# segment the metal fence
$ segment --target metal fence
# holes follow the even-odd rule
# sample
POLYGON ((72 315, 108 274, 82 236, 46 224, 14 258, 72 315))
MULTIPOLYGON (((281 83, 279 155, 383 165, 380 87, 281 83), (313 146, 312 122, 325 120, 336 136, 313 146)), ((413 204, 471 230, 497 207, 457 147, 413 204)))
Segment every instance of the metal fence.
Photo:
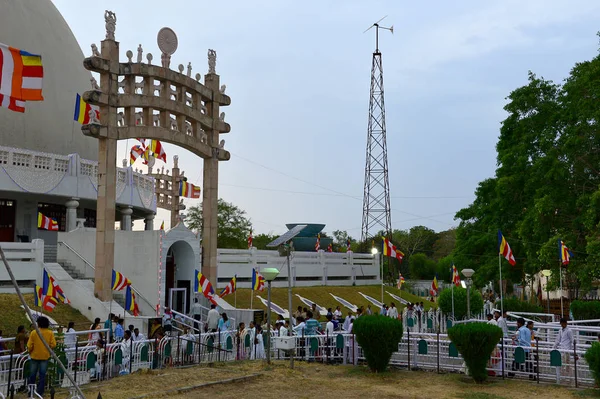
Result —
MULTIPOLYGON (((268 341, 266 335, 256 336, 250 330, 240 335, 234 330, 213 333, 191 334, 166 336, 159 339, 109 343, 102 348, 90 340, 89 331, 78 332, 78 345, 66 347, 62 359, 69 373, 80 384, 112 378, 142 369, 153 369, 220 362, 264 359, 268 341), (262 342, 266 348, 261 351, 262 342)), ((588 366, 584 359, 584 354, 597 335, 594 327, 577 327, 577 339, 572 350, 553 350, 554 326, 543 325, 536 332, 536 344, 530 348, 521 348, 514 345, 511 339, 505 339, 498 344, 488 364, 488 373, 497 378, 516 378, 578 386, 593 386, 594 382, 588 366)), ((466 372, 464 361, 445 333, 415 332, 416 328, 408 328, 391 359, 391 365, 402 368, 430 370, 440 372, 466 372)), ((271 347, 271 359, 288 359, 291 354, 296 360, 312 362, 347 364, 361 364, 365 362, 364 354, 353 334, 339 333, 328 335, 294 336, 295 352, 279 349, 277 332, 272 332, 271 347)), ((9 393, 11 388, 16 390, 24 386, 29 375, 29 356, 25 352, 0 355, 0 393, 9 393)), ((46 381, 50 387, 70 387, 70 381, 50 366, 46 381)))

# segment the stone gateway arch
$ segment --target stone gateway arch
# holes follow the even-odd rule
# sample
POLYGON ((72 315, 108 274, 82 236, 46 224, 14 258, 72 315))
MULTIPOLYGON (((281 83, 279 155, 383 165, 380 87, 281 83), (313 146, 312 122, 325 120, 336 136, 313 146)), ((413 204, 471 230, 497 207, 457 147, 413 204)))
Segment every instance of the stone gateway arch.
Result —
POLYGON ((106 37, 101 43, 100 52, 92 45, 94 55, 84 60, 84 68, 100 74, 100 84, 94 90, 83 93, 84 101, 100 107, 99 120, 90 112, 90 124, 82 126, 83 135, 98 138, 98 190, 95 267, 95 294, 100 300, 107 301, 112 299, 111 281, 114 264, 114 239, 117 150, 117 140, 132 139, 153 139, 174 144, 186 149, 203 159, 203 192, 202 271, 215 287, 217 276, 217 213, 218 191, 218 162, 230 160, 230 153, 224 149, 224 140, 220 140, 220 134, 230 132, 230 127, 224 120, 225 115, 220 111, 220 107, 230 105, 231 99, 224 94, 225 86, 220 86, 219 76, 215 71, 217 53, 209 49, 208 56, 209 71, 204 77, 204 83, 200 82, 200 73, 191 78, 191 63, 187 68, 187 74, 183 74, 184 66, 179 64, 179 72, 169 69, 170 59, 177 47, 177 37, 170 28, 162 28, 157 39, 161 52, 161 65, 152 65, 152 54, 146 54, 147 63, 142 63, 142 47, 138 48, 136 62, 131 51, 126 52, 128 62, 119 62, 119 43, 115 41, 116 15, 109 11, 105 11, 106 37))

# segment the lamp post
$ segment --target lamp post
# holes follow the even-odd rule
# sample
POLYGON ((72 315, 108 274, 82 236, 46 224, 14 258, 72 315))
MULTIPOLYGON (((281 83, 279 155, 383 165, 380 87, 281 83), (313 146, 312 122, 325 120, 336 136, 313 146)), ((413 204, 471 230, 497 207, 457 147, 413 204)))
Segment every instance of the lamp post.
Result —
MULTIPOLYGON (((380 268, 381 288, 381 299, 382 305, 383 307, 384 295, 384 290, 383 271, 383 263, 384 262, 380 261, 380 268)), ((372 253, 374 257, 376 257, 378 253, 378 250, 374 245, 371 250, 371 254, 372 253)))
POLYGON ((546 277, 546 282, 547 300, 547 313, 550 314, 550 307, 549 296, 548 281, 549 277, 552 273, 551 270, 547 269, 545 269, 541 271, 542 275, 546 277))
POLYGON ((268 299, 267 322, 267 341, 266 345, 267 349, 266 354, 267 359, 267 363, 270 364, 271 358, 271 284, 274 279, 278 276, 279 270, 275 268, 266 268, 261 271, 263 276, 267 282, 268 286, 268 299))
POLYGON ((470 286, 472 285, 472 281, 471 278, 475 271, 472 269, 462 269, 462 274, 466 277, 467 281, 466 280, 467 292, 467 318, 469 319, 471 318, 470 307, 470 286))

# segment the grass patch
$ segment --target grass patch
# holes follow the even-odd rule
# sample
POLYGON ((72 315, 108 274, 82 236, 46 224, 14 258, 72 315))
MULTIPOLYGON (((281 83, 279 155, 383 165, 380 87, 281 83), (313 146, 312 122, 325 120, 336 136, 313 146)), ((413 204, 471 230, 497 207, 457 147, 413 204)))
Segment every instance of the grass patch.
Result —
MULTIPOLYGON (((292 302, 294 310, 299 306, 307 307, 295 294, 300 295, 315 302, 322 307, 335 309, 339 305, 345 316, 348 310, 335 300, 330 293, 341 297, 357 306, 365 306, 365 310, 370 303, 363 296, 358 293, 359 291, 376 299, 381 301, 381 286, 375 285, 368 286, 329 286, 307 287, 297 287, 293 288, 293 298, 292 302)), ((228 295, 224 297, 227 302, 241 309, 250 309, 250 302, 251 294, 258 295, 266 299, 267 295, 266 291, 262 292, 255 292, 249 289, 237 289, 237 301, 234 295, 228 295)), ((410 302, 424 302, 425 309, 429 309, 433 304, 420 297, 411 294, 404 291, 400 292, 396 287, 386 286, 385 290, 410 302)), ((272 288, 272 301, 286 310, 288 306, 288 293, 287 288, 272 288)), ((397 307, 404 308, 399 303, 388 294, 384 292, 384 302, 389 305, 391 302, 395 302, 397 307)), ((253 309, 266 309, 256 295, 253 300, 253 309)), ((373 312, 379 312, 375 305, 371 305, 373 312)))
MULTIPOLYGON (((21 306, 21 302, 16 294, 0 294, 0 306, 2 317, 0 317, 0 329, 3 332, 2 337, 12 337, 16 335, 17 327, 23 324, 27 330, 30 324, 26 316, 25 310, 21 306)), ((62 325, 67 325, 69 321, 75 321, 75 330, 84 330, 89 328, 91 322, 77 310, 66 304, 59 303, 53 311, 47 314, 62 325)), ((39 308, 34 307, 34 294, 23 294, 28 305, 33 310, 39 311, 39 308)))
POLYGON ((184 393, 168 396, 176 398, 190 398, 209 397, 213 399, 229 399, 233 396, 260 397, 264 399, 295 398, 311 398, 324 395, 332 396, 331 392, 321 389, 333 385, 343 387, 343 399, 356 399, 375 398, 380 399, 403 398, 482 399, 507 399, 515 397, 534 397, 560 399, 569 399, 593 396, 582 396, 581 392, 593 392, 593 390, 578 391, 571 388, 544 384, 540 385, 520 380, 496 380, 489 384, 468 384, 461 381, 462 376, 457 374, 437 374, 433 372, 413 371, 393 369, 388 372, 376 374, 371 372, 365 367, 358 367, 338 365, 330 366, 317 363, 295 362, 295 368, 290 370, 286 361, 275 361, 268 368, 265 362, 246 362, 219 364, 214 367, 197 367, 185 369, 167 369, 149 372, 142 372, 129 376, 120 377, 100 383, 86 386, 85 390, 88 397, 96 397, 99 391, 104 399, 130 398, 139 395, 151 393, 151 398, 165 398, 165 390, 258 373, 263 373, 260 377, 231 385, 215 385, 184 393))

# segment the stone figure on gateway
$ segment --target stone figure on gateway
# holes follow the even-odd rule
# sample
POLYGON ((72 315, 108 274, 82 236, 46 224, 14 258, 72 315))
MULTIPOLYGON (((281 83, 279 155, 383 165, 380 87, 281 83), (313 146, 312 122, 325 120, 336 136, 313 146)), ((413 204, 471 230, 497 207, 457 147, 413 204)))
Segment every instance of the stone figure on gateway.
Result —
POLYGON ((115 40, 115 36, 114 35, 116 28, 116 15, 113 11, 105 10, 105 22, 106 34, 105 38, 108 40, 115 40))

